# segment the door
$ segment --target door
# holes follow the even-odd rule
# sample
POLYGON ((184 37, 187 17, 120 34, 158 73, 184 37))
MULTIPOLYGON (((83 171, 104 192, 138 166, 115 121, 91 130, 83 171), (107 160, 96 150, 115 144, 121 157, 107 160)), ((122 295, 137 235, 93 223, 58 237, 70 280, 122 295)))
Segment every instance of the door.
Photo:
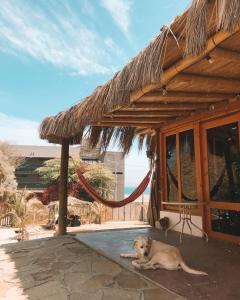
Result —
POLYGON ((204 200, 206 201, 205 226, 209 235, 213 237, 236 242, 240 242, 240 143, 240 114, 237 114, 220 119, 208 122, 201 125, 201 136, 203 161, 202 168, 203 166, 204 200))

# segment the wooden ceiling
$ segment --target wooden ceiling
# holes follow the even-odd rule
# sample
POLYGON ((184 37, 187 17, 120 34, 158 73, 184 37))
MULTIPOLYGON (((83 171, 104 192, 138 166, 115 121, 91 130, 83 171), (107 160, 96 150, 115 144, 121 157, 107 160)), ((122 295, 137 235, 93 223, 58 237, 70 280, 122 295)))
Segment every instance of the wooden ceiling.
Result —
MULTIPOLYGON (((162 125, 171 124, 177 120, 191 116, 200 112, 212 110, 216 105, 225 105, 230 101, 239 101, 240 87, 240 33, 237 32, 218 46, 199 61, 193 64, 181 72, 168 82, 166 86, 156 88, 145 94, 135 101, 132 101, 130 105, 120 107, 106 114, 102 120, 92 125, 111 126, 123 126, 138 127, 140 133, 156 128, 161 128, 162 125)), ((169 60, 169 66, 177 62, 169 60)))

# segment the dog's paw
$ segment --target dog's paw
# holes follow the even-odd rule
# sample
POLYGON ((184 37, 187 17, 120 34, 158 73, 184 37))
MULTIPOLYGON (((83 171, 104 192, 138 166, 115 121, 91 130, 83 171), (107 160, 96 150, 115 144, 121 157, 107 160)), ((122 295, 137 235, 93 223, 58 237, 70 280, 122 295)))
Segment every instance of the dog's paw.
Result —
POLYGON ((135 268, 140 269, 141 269, 141 265, 136 262, 137 261, 132 261, 132 264, 135 268))
POLYGON ((129 256, 130 255, 126 253, 122 253, 121 252, 120 257, 128 258, 129 256))

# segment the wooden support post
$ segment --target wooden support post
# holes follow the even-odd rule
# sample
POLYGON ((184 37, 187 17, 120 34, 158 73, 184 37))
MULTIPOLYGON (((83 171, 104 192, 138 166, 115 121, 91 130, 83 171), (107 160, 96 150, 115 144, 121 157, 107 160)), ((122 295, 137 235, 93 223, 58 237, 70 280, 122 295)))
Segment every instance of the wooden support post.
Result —
POLYGON ((67 216, 67 206, 68 186, 68 172, 69 152, 69 142, 67 139, 63 139, 62 143, 61 154, 61 167, 60 172, 59 193, 59 210, 58 231, 58 235, 62 235, 66 234, 67 216))
POLYGON ((156 137, 155 135, 156 141, 156 159, 155 163, 156 163, 155 169, 156 173, 156 188, 157 192, 156 207, 158 219, 160 217, 161 201, 161 195, 160 174, 161 170, 160 169, 160 135, 160 131, 158 128, 156 131, 156 137))

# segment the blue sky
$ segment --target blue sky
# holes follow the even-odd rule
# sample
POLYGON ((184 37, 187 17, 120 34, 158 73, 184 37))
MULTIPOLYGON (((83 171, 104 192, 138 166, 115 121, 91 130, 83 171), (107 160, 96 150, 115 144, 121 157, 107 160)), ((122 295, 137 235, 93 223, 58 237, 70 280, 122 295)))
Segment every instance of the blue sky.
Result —
MULTIPOLYGON (((168 24, 190 4, 190 0, 73 0, 1 0, 0 20, 0 139, 19 144, 36 144, 43 143, 37 139, 37 128, 42 119, 48 115, 54 114, 69 107, 91 93, 96 86, 100 85, 110 78, 144 47, 150 42, 164 24, 168 24)), ((140 170, 146 169, 146 160, 141 164, 143 156, 139 156, 135 163, 135 168, 139 168, 138 164, 145 166, 140 170)), ((131 155, 136 158, 136 151, 134 148, 126 162, 126 168, 130 168, 131 155)), ((132 177, 126 180, 128 185, 136 184, 132 177)), ((132 169, 134 173, 134 163, 132 169)))

